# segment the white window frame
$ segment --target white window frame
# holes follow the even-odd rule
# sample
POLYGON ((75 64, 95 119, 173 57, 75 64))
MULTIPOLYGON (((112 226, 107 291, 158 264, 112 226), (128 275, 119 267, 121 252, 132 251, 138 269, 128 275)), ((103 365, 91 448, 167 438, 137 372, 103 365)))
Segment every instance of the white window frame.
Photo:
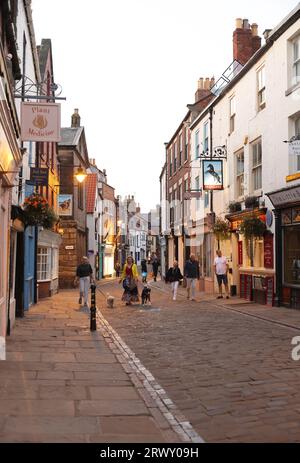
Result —
POLYGON ((57 279, 58 277, 59 272, 59 268, 58 259, 59 259, 58 248, 52 248, 52 279, 57 279))
MULTIPOLYGON (((258 139, 251 144, 251 158, 252 164, 251 168, 252 188, 253 192, 260 191, 262 188, 262 140, 258 139), (260 163, 259 161, 254 159, 255 155, 255 151, 260 144, 260 163), (257 172, 260 172, 260 186, 255 185, 256 182, 255 177, 258 176, 257 172)), ((256 155, 257 157, 257 152, 256 155)))
POLYGON ((265 65, 262 65, 257 71, 257 96, 258 112, 266 107, 266 94, 265 73, 265 65))
POLYGON ((300 82, 300 35, 298 35, 292 42, 292 69, 293 83, 296 84, 300 82), (296 53, 296 49, 297 47, 297 51, 296 53))
MULTIPOLYGON (((199 175, 195 177, 195 190, 199 191, 200 189, 200 177, 199 175)), ((200 200, 198 197, 196 200, 196 209, 199 210, 200 206, 200 200)))
POLYGON ((245 169, 245 156, 244 149, 242 149, 235 153, 236 165, 236 185, 237 197, 239 198, 244 196, 245 188, 244 189, 245 169), (241 155, 243 159, 243 170, 240 170, 239 167, 241 164, 241 155))
POLYGON ((199 131, 198 129, 195 133, 195 159, 199 158, 200 154, 200 142, 199 131))
POLYGON ((229 126, 229 132, 230 134, 234 132, 235 128, 235 124, 236 108, 236 99, 235 95, 234 95, 229 98, 229 111, 230 115, 229 126))
POLYGON ((189 135, 187 127, 185 130, 185 153, 184 158, 186 162, 188 159, 188 151, 189 139, 189 135))
POLYGON ((38 248, 37 257, 37 281, 41 282, 50 281, 51 279, 51 248, 43 246, 39 246, 38 248))
POLYGON ((203 130, 203 151, 205 152, 209 152, 209 123, 208 121, 204 123, 203 130))

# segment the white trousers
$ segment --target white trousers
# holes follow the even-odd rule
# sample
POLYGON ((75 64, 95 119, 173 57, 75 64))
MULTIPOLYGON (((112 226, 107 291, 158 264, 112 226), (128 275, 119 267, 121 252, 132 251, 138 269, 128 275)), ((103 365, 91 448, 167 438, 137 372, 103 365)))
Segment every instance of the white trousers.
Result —
POLYGON ((178 285, 179 287, 179 282, 177 281, 173 282, 172 281, 171 286, 173 295, 173 299, 176 299, 177 295, 178 285))
POLYGON ((191 291, 190 297, 193 299, 195 298, 195 294, 196 284, 197 279, 195 278, 187 278, 187 288, 190 292, 191 291))
POLYGON ((86 277, 81 277, 80 280, 80 296, 83 296, 84 298, 84 304, 87 305, 88 303, 88 297, 90 285, 90 277, 88 276, 86 277))

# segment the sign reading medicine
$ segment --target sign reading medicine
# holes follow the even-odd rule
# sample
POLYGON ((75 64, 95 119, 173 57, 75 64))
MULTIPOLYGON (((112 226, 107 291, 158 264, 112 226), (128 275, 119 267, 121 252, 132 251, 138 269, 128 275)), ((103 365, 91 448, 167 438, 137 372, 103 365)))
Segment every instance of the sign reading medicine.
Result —
POLYGON ((59 142, 61 139, 60 135, 61 121, 61 117, 60 104, 52 103, 42 103, 22 102, 21 109, 21 140, 24 141, 51 142, 59 142))

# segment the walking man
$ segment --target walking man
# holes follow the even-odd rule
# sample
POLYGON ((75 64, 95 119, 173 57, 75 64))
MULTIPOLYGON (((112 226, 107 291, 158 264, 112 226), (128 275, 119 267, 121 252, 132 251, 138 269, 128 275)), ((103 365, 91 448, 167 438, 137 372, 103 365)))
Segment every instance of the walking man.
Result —
POLYGON ((199 264, 197 260, 196 259, 194 254, 191 254, 189 260, 186 262, 184 270, 184 276, 186 277, 187 283, 187 300, 191 299, 193 301, 197 300, 195 298, 196 281, 199 280, 200 275, 199 268, 199 264))
POLYGON ((93 280, 93 273, 92 268, 87 257, 85 256, 84 256, 81 263, 77 268, 76 274, 76 278, 77 282, 79 279, 79 287, 80 291, 79 304, 82 304, 82 299, 84 299, 84 306, 88 308, 88 296, 90 285, 93 280))
POLYGON ((223 298, 222 291, 222 283, 224 283, 226 294, 226 298, 229 299, 228 274, 229 268, 229 266, 226 257, 223 257, 222 254, 221 250, 217 250, 216 254, 217 254, 214 264, 214 270, 217 278, 219 289, 219 295, 216 299, 221 299, 223 298))
POLYGON ((157 277, 159 265, 159 262, 157 256, 154 254, 152 262, 152 267, 153 271, 154 281, 155 282, 157 281, 157 277))

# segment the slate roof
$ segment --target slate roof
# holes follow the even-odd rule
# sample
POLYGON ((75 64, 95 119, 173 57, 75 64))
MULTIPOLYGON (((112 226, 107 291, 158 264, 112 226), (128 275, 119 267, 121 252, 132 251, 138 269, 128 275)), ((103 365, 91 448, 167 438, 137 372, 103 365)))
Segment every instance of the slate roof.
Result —
POLYGON ((69 127, 67 128, 61 128, 61 141, 57 144, 60 146, 77 146, 78 143, 82 132, 84 128, 83 127, 79 127, 71 128, 73 127, 69 127))
POLYGON ((89 213, 94 213, 95 207, 96 194, 97 184, 97 174, 88 174, 86 180, 86 212, 89 213))

